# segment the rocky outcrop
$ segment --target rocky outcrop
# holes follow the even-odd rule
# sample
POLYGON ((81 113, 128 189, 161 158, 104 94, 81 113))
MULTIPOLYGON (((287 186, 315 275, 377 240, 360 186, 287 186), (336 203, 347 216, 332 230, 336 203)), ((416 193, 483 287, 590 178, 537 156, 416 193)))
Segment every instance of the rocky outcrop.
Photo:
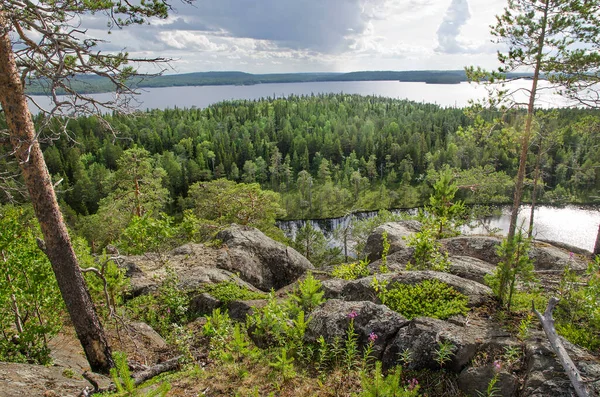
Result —
POLYGON ((387 282, 389 286, 395 283, 408 284, 415 284, 428 279, 436 279, 447 284, 468 297, 468 303, 469 307, 474 307, 479 306, 488 301, 491 296, 492 292, 490 288, 475 281, 467 280, 451 274, 447 273, 431 271, 403 271, 403 272, 383 274, 363 278, 356 280, 345 280, 335 279, 327 280, 322 283, 326 298, 330 298, 341 299, 349 301, 369 301, 377 303, 381 303, 374 291, 372 286, 374 276, 381 283, 387 282))
POLYGON ((372 262, 381 259, 383 250, 383 233, 387 231, 387 240, 390 245, 388 252, 388 255, 407 249, 407 245, 406 237, 407 237, 421 230, 422 226, 420 222, 412 220, 406 220, 408 221, 390 222, 386 223, 376 228, 369 236, 365 244, 364 253, 369 261, 372 262))
POLYGON ((519 380, 517 376, 505 370, 496 368, 492 363, 487 365, 465 368, 460 374, 458 378, 458 388, 464 393, 469 396, 477 396, 488 388, 490 382, 494 376, 498 375, 497 381, 495 385, 498 397, 511 397, 516 395, 519 387, 519 380))
POLYGON ((313 265, 304 257, 294 249, 271 239, 255 228, 237 225, 233 225, 227 229, 220 232, 217 236, 223 243, 224 248, 220 250, 217 260, 217 267, 236 273, 245 281, 264 291, 281 288, 295 281, 308 270, 314 269, 313 265))
MULTIPOLYGON (((569 380, 556 356, 540 333, 540 341, 528 341, 525 346, 526 377, 523 384, 521 396, 526 397, 545 397, 550 396, 565 397, 575 395, 569 380)), ((594 397, 600 395, 600 365, 597 360, 588 353, 577 347, 563 340, 564 345, 573 361, 577 366, 582 376, 586 379, 590 380, 595 379, 596 381, 587 383, 587 386, 594 397)))
POLYGON ((359 346, 365 347, 369 343, 370 337, 373 342, 373 349, 374 357, 380 359, 387 345, 395 336, 399 329, 407 325, 409 321, 386 306, 364 301, 358 302, 351 302, 333 299, 326 302, 313 312, 305 334, 305 340, 310 343, 316 343, 319 337, 323 336, 326 341, 331 344, 337 339, 342 343, 346 340, 349 325, 352 320, 357 335, 359 346))
POLYGON ((137 296, 155 291, 167 275, 166 270, 168 266, 177 276, 180 282, 179 287, 188 290, 195 289, 206 283, 216 283, 224 281, 233 281, 239 285, 252 290, 257 290, 253 286, 245 282, 233 273, 227 270, 217 268, 218 250, 201 244, 194 244, 190 243, 177 248, 166 254, 148 254, 137 256, 129 256, 121 260, 120 266, 126 269, 126 274, 130 279, 130 295, 137 296))
POLYGON ((448 258, 450 263, 449 273, 464 279, 475 281, 481 284, 485 284, 485 276, 493 273, 495 266, 479 259, 466 256, 452 256, 448 258))
POLYGON ((439 240, 443 248, 447 251, 449 255, 458 256, 463 256, 475 258, 494 265, 497 265, 500 259, 496 252, 496 248, 500 245, 501 239, 496 237, 486 236, 461 236, 439 240))
MULTIPOLYGON (((486 236, 461 236, 457 237, 440 240, 444 249, 451 255, 472 257, 496 265, 499 263, 500 259, 496 251, 501 242, 501 238, 486 236)), ((563 271, 566 265, 577 271, 584 271, 587 267, 586 262, 577 256, 550 244, 541 242, 534 242, 531 248, 530 254, 536 271, 563 271)))
POLYGON ((492 337, 493 328, 489 326, 459 326, 446 321, 431 318, 421 317, 413 320, 407 326, 402 328, 387 347, 382 360, 385 367, 390 367, 399 364, 398 359, 399 355, 406 351, 410 352, 411 360, 405 365, 407 369, 440 369, 441 365, 436 360, 436 351, 443 342, 450 343, 452 354, 447 363, 442 366, 456 372, 461 371, 473 358, 478 351, 484 347, 485 343, 492 343, 492 337))
MULTIPOLYGON (((90 391, 93 390, 93 386, 78 373, 63 367, 55 366, 48 367, 39 365, 0 362, 0 396, 5 397, 44 396, 52 397, 77 396, 86 388, 90 391)), ((107 380, 103 386, 111 382, 106 378, 107 380)), ((95 376, 103 378, 99 375, 95 376)))

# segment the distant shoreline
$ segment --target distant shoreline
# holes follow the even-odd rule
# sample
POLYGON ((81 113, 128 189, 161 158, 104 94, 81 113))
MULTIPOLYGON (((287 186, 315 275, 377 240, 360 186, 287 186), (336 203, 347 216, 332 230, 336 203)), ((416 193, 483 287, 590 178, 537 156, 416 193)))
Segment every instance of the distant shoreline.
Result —
MULTIPOLYGON (((297 73, 275 74, 253 74, 241 72, 204 72, 170 75, 139 77, 132 79, 130 83, 133 88, 155 88, 193 86, 211 86, 230 85, 241 86, 263 84, 286 83, 325 82, 378 81, 418 82, 430 84, 458 84, 468 81, 464 70, 423 70, 421 71, 367 71, 344 73, 297 73)), ((82 75, 72 79, 71 88, 82 94, 90 94, 112 92, 116 89, 108 79, 96 76, 82 75)), ((44 89, 44 81, 31 81, 27 89, 27 94, 34 95, 48 95, 48 91, 44 89)), ((530 74, 522 74, 518 77, 526 77, 530 74)), ((65 94, 59 90, 58 94, 65 94)))

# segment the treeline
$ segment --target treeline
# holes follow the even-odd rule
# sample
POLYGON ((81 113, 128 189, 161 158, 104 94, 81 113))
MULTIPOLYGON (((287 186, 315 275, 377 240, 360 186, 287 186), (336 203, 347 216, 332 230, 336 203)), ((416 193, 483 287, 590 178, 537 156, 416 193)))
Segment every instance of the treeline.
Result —
MULTIPOLYGON (((515 135, 520 124, 520 113, 509 114, 501 126, 492 122, 499 115, 489 112, 468 116, 464 110, 385 98, 338 94, 316 96, 223 102, 204 109, 188 109, 154 110, 132 116, 109 115, 108 121, 119 134, 112 135, 97 118, 88 117, 72 120, 66 125, 69 139, 47 140, 43 147, 48 168, 58 184, 59 197, 74 214, 83 216, 97 213, 102 200, 116 191, 123 173, 131 172, 136 160, 123 161, 124 152, 144 160, 152 171, 143 178, 155 178, 154 192, 165 191, 159 210, 178 217, 191 206, 189 189, 194 183, 224 178, 238 182, 259 183, 261 187, 279 193, 284 218, 320 218, 338 216, 350 211, 422 205, 430 193, 431 174, 447 165, 454 169, 460 186, 459 196, 468 202, 493 203, 510 201, 512 182, 517 166, 515 135)), ((537 124, 538 137, 531 150, 531 180, 535 163, 539 163, 542 177, 540 200, 547 202, 591 202, 596 200, 600 182, 600 162, 598 112, 578 109, 540 112, 537 124)), ((9 170, 11 164, 0 165, 9 170)))
MULTIPOLYGON (((233 71, 227 72, 205 72, 171 75, 139 77, 132 78, 129 82, 129 86, 142 88, 184 86, 225 85, 248 85, 272 83, 325 82, 348 81, 383 81, 422 82, 434 84, 454 84, 468 81, 463 70, 434 70, 432 71, 367 71, 344 73, 297 73, 275 74, 253 74, 233 71)), ((116 89, 109 79, 103 77, 88 75, 74 76, 70 81, 71 88, 78 92, 85 93, 112 92, 116 89)), ((47 94, 46 85, 43 80, 29 82, 27 92, 34 95, 42 95, 47 94)))

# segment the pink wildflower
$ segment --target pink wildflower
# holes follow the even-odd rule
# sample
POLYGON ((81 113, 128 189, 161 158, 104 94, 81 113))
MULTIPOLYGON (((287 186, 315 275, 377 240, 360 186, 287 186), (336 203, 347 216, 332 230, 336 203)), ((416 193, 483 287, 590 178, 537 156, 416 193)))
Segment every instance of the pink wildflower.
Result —
POLYGON ((573 252, 569 252, 570 259, 573 259, 574 255, 574 253, 573 252))
POLYGON ((419 382, 418 381, 418 380, 414 378, 409 382, 408 389, 410 391, 411 391, 418 387, 419 382))
POLYGON ((370 333, 368 338, 369 342, 375 342, 377 340, 378 336, 373 332, 370 333))
POLYGON ((494 367, 497 372, 499 372, 501 369, 501 362, 498 360, 494 361, 494 367))
POLYGON ((358 315, 356 311, 354 310, 352 310, 347 316, 348 318, 353 319, 357 317, 358 315))

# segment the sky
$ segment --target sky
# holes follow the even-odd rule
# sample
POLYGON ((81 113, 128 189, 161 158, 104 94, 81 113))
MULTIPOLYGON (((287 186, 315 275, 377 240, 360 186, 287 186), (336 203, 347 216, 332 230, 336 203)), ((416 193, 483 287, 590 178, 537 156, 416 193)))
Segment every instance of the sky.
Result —
POLYGON ((115 29, 107 36, 106 19, 101 16, 91 17, 86 22, 88 35, 109 40, 102 49, 113 51, 125 50, 133 57, 166 57, 172 59, 170 73, 183 73, 207 71, 242 71, 252 73, 327 72, 345 72, 365 70, 397 70, 460 69, 471 64, 493 69, 496 65, 496 51, 499 46, 491 41, 490 27, 506 5, 506 0, 196 0, 193 4, 173 3, 174 10, 167 20, 155 20, 149 25, 127 27, 121 30, 115 29))

